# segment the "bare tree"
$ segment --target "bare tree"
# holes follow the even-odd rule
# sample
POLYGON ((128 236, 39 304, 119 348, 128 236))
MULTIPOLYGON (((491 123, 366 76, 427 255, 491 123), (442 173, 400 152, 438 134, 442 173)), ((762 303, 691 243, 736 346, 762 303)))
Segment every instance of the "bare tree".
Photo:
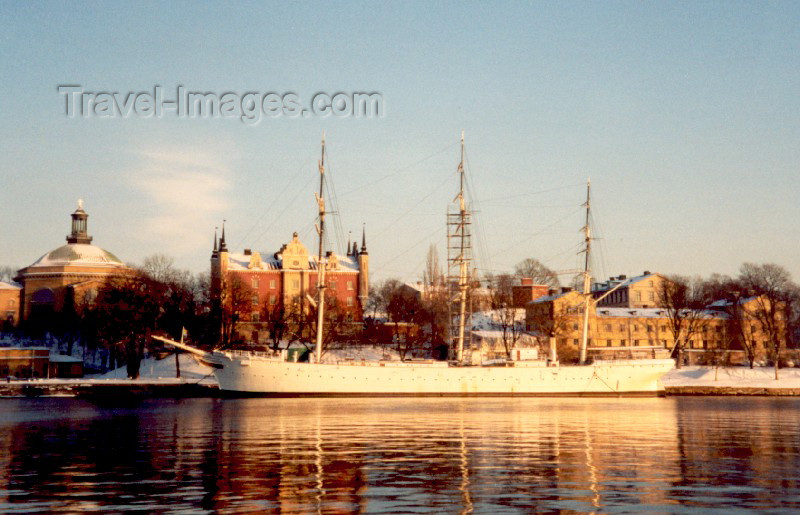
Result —
POLYGON ((226 284, 221 293, 220 302, 220 334, 221 332, 220 344, 222 348, 228 347, 234 343, 236 333, 236 329, 239 323, 243 318, 244 314, 252 310, 252 296, 251 291, 241 280, 237 275, 229 275, 226 279, 226 284))
POLYGON ((547 337, 549 354, 551 360, 558 360, 557 345, 557 336, 566 330, 571 319, 579 312, 575 306, 568 305, 566 302, 558 302, 558 298, 547 302, 540 302, 534 303, 532 316, 530 318, 530 330, 538 335, 547 337))
POLYGON ((510 358, 512 350, 524 332, 524 325, 518 318, 518 309, 514 306, 513 297, 513 291, 514 277, 508 274, 502 274, 489 277, 490 285, 492 307, 497 314, 496 321, 502 333, 502 340, 507 358, 510 358))
POLYGON ((4 265, 0 267, 0 281, 7 282, 12 282, 17 273, 18 268, 12 266, 4 265))
POLYGON ((752 303, 753 308, 749 310, 751 315, 758 323, 762 332, 766 336, 771 356, 775 366, 775 379, 779 379, 780 355, 781 351, 787 339, 787 328, 791 306, 795 299, 797 287, 792 281, 789 273, 785 268, 771 263, 759 265, 751 263, 744 263, 740 269, 739 279, 743 287, 754 296, 752 303))
POLYGON ((665 280, 660 282, 658 293, 660 306, 664 309, 668 319, 668 325, 674 341, 673 352, 678 368, 682 367, 685 347, 692 337, 703 329, 707 322, 707 316, 705 312, 705 303, 701 281, 697 279, 693 280, 682 276, 672 276, 665 280))
POLYGON ((440 264, 437 250, 435 244, 431 244, 428 250, 425 269, 423 275, 423 282, 428 292, 432 292, 434 290, 442 287, 444 280, 440 264))
POLYGON ((533 279, 533 283, 547 285, 551 288, 560 288, 560 282, 556 273, 536 259, 528 258, 515 265, 515 273, 519 276, 525 277, 533 279))

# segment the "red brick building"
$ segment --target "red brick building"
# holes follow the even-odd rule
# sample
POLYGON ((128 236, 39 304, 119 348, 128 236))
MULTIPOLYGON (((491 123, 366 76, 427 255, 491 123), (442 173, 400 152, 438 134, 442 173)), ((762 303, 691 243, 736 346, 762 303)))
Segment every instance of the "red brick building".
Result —
POLYGON ((528 302, 547 295, 549 290, 547 285, 534 284, 532 278, 521 278, 521 285, 514 285, 512 288, 512 292, 513 306, 519 308, 525 308, 528 302))
MULTIPOLYGON (((233 288, 244 290, 250 299, 250 312, 244 314, 238 332, 247 339, 257 343, 269 337, 269 329, 265 317, 271 312, 307 311, 311 305, 310 299, 316 300, 318 269, 318 257, 310 254, 295 232, 291 241, 272 254, 264 254, 247 248, 241 253, 230 252, 226 246, 224 227, 219 243, 215 240, 211 260, 211 278, 212 296, 230 300, 233 288)), ((328 298, 334 297, 337 309, 353 320, 361 320, 369 289, 368 270, 368 254, 363 234, 360 251, 355 242, 344 257, 330 252, 326 254, 327 267, 325 273, 328 298)))

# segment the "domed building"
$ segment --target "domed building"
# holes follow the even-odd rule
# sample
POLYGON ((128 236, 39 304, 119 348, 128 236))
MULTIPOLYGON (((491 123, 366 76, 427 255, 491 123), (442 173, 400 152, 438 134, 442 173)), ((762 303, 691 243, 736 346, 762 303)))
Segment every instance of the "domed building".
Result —
POLYGON ((112 278, 125 276, 131 273, 131 269, 112 253, 92 244, 92 239, 87 230, 88 215, 83 209, 83 203, 79 199, 77 209, 72 214, 71 233, 66 239, 68 243, 45 254, 29 266, 18 271, 15 280, 22 285, 21 304, 21 320, 28 320, 33 316, 50 314, 62 311, 69 302, 77 308, 94 299, 98 290, 112 278))

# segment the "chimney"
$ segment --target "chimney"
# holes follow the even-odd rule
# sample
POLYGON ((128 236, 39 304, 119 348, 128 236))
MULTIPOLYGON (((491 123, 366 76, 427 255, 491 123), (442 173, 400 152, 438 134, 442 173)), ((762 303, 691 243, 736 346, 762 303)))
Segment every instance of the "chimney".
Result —
POLYGON ((625 275, 620 275, 619 278, 621 281, 625 281, 627 278, 627 276, 625 275))
POLYGON ((244 255, 246 256, 250 256, 252 253, 251 249, 247 248, 245 249, 244 250, 244 255))
POLYGON ((561 289, 561 293, 567 293, 571 291, 572 291, 573 288, 571 287, 562 287, 561 289))
POLYGON ((524 286, 532 286, 533 284, 533 280, 532 278, 524 277, 521 280, 521 285, 524 286))
POLYGON ((647 270, 646 269, 643 273, 643 275, 645 275, 646 276, 651 274, 651 272, 647 270))

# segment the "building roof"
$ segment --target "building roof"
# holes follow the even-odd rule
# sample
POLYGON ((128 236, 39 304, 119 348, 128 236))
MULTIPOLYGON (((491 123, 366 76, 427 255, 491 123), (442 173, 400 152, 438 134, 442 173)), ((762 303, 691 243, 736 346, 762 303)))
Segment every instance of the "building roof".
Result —
POLYGON ((58 266, 104 266, 122 268, 127 266, 113 254, 97 246, 89 244, 74 243, 70 243, 57 248, 45 254, 27 268, 58 266))
POLYGON ((9 283, 7 282, 0 281, 0 290, 19 290, 23 287, 22 286, 14 282, 9 283))
POLYGON ((568 295, 571 295, 579 292, 575 290, 568 291, 555 294, 543 296, 530 301, 526 304, 533 304, 538 303, 551 302, 564 297, 568 295))
POLYGON ((594 283, 592 287, 592 292, 601 292, 606 291, 619 285, 619 288, 630 286, 641 281, 659 275, 654 273, 647 273, 642 275, 628 278, 622 280, 613 277, 606 281, 601 283, 594 283))
MULTIPOLYGON (((282 270, 282 264, 281 254, 262 252, 264 253, 260 253, 261 263, 261 268, 250 268, 251 256, 243 253, 228 253, 228 271, 249 271, 282 270)), ((338 270, 332 270, 328 269, 328 272, 359 272, 358 261, 351 256, 342 256, 337 254, 338 270)), ((317 270, 317 256, 308 256, 309 265, 309 269, 313 270, 317 270)))
MULTIPOLYGON (((596 313, 598 317, 638 318, 664 318, 668 317, 667 310, 663 308, 637 308, 615 307, 604 307, 600 306, 596 308, 596 313)), ((701 310, 701 316, 709 318, 724 318, 724 315, 717 311, 709 310, 701 310)))

